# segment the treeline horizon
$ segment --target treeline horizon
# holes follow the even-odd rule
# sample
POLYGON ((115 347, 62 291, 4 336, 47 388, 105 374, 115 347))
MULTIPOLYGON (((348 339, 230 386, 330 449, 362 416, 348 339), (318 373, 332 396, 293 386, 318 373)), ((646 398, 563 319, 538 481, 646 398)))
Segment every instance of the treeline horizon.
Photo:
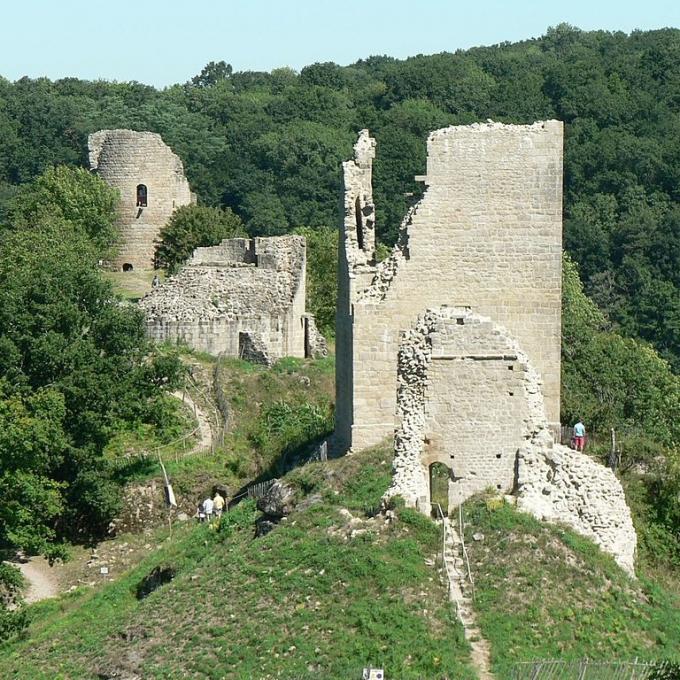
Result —
POLYGON ((227 62, 211 62, 190 81, 160 89, 134 82, 83 81, 76 78, 0 80, 0 212, 20 185, 33 180, 52 165, 87 166, 87 134, 105 127, 157 131, 184 161, 187 176, 202 205, 233 209, 251 235, 281 234, 300 228, 337 227, 341 161, 350 158, 357 131, 367 126, 378 143, 374 172, 378 239, 388 246, 394 243, 402 217, 423 189, 413 178, 425 171, 425 139, 430 131, 448 125, 492 120, 518 124, 553 118, 565 121, 564 247, 579 267, 587 294, 597 303, 613 329, 651 343, 678 373, 680 360, 680 31, 675 29, 623 32, 585 31, 563 23, 539 38, 405 59, 374 55, 348 66, 317 62, 296 72, 289 68, 235 72, 227 62))

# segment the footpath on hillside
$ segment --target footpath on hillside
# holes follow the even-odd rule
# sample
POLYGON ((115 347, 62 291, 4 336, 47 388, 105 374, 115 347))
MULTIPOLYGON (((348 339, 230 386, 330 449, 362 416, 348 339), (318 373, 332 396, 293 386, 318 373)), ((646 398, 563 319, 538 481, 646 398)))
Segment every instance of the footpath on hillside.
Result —
POLYGON ((476 620, 472 598, 464 592, 472 585, 467 582, 462 540, 448 518, 444 516, 443 523, 445 532, 444 553, 444 572, 449 584, 449 597, 456 610, 458 618, 463 626, 465 637, 471 647, 471 658, 481 680, 494 680, 494 676, 491 672, 490 645, 482 636, 476 620))

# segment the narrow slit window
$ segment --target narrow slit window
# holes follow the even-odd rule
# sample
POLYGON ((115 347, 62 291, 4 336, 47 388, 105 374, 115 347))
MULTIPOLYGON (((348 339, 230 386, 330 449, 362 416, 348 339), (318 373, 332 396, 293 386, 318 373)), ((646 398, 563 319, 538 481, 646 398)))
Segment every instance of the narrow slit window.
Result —
POLYGON ((358 245, 361 250, 364 250, 364 228, 362 211, 360 198, 357 196, 355 204, 356 230, 357 228, 357 239, 358 245))
POLYGON ((136 203, 137 207, 147 207, 148 203, 148 193, 146 185, 142 184, 138 184, 136 191, 136 203))

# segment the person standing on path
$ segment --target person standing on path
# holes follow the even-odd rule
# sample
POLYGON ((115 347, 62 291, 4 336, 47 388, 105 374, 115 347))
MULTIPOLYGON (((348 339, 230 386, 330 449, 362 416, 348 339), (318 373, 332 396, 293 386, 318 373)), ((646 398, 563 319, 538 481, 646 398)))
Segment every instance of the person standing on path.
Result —
POLYGON ((217 518, 219 519, 223 512, 225 504, 225 500, 221 494, 216 490, 213 500, 214 511, 217 518))
POLYGON ((586 430, 584 425, 579 418, 573 429, 574 437, 574 444, 577 451, 583 452, 585 443, 586 430))
POLYGON ((214 507, 213 499, 209 497, 204 500, 203 505, 203 512, 205 513, 206 519, 209 523, 212 520, 214 507))

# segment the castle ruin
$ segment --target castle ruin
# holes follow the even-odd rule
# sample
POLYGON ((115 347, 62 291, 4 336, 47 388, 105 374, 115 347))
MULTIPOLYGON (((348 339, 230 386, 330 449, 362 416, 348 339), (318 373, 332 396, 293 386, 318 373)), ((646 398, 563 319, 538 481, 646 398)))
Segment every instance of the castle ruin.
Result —
POLYGON ((424 196, 405 218, 397 246, 389 258, 376 265, 374 214, 371 180, 375 143, 364 129, 355 146, 355 159, 344 163, 345 215, 340 241, 337 322, 336 437, 340 447, 359 449, 376 444, 394 432, 396 407, 396 364, 401 331, 406 331, 427 308, 443 305, 455 306, 489 318, 508 329, 515 336, 540 373, 549 421, 555 428, 559 425, 560 397, 562 169, 562 122, 550 121, 526 126, 504 125, 495 123, 450 127, 433 132, 429 137, 424 196))
POLYGON ((444 128, 429 135, 424 197, 406 214, 393 254, 378 264, 375 258, 375 210, 371 187, 375 141, 363 129, 354 148, 355 158, 344 163, 344 218, 340 236, 336 330, 336 448, 362 450, 394 435, 394 477, 386 497, 397 495, 429 515, 433 504, 433 465, 446 466, 449 509, 475 494, 490 488, 504 495, 514 490, 518 505, 541 519, 564 522, 595 541, 632 575, 636 538, 622 489, 613 473, 586 456, 553 443, 560 416, 562 166, 563 125, 555 120, 526 125, 480 124, 444 128))
POLYGON ((195 349, 212 354, 244 358, 266 364, 284 356, 301 357, 326 354, 325 341, 316 328, 313 316, 305 312, 306 244, 303 236, 288 235, 279 237, 226 239, 216 246, 197 248, 182 270, 146 295, 140 302, 146 321, 148 335, 158 341, 181 342, 195 349))
POLYGON ((182 162, 163 141, 159 134, 121 129, 113 130, 102 130, 89 135, 88 142, 90 168, 110 185, 119 191, 118 225, 121 232, 120 246, 116 257, 110 264, 113 269, 122 271, 143 270, 154 270, 155 253, 160 231, 166 225, 176 207, 196 203, 186 178, 182 162))

